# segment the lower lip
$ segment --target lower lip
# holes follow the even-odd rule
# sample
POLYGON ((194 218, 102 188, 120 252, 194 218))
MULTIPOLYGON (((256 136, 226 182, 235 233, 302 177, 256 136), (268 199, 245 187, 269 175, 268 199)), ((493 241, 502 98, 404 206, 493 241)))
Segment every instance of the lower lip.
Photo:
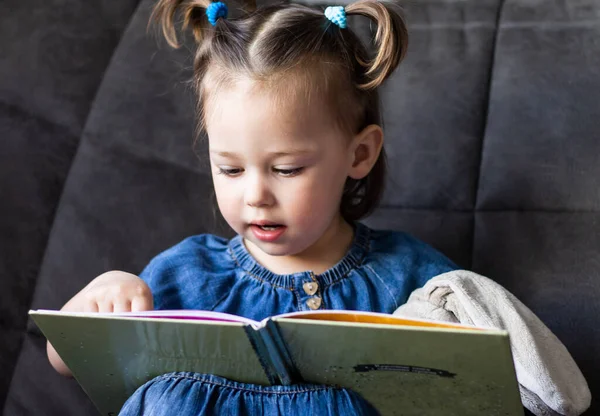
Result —
POLYGON ((287 227, 281 226, 273 230, 265 230, 260 227, 256 225, 252 224, 251 227, 252 231, 257 239, 264 242, 272 242, 278 239, 285 231, 287 227))

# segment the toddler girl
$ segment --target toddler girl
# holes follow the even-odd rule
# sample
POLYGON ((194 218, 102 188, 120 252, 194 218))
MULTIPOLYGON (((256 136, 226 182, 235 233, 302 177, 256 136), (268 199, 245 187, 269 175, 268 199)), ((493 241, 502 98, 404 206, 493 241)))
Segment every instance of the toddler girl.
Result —
MULTIPOLYGON (((386 168, 384 139, 377 87, 391 75, 403 58, 407 47, 407 29, 401 16, 390 3, 362 0, 343 7, 321 9, 291 4, 264 7, 234 19, 227 19, 227 5, 207 0, 160 0, 152 13, 171 46, 178 46, 173 21, 181 12, 184 27, 191 27, 198 46, 194 61, 194 86, 197 93, 200 128, 207 131, 212 173, 219 209, 237 236, 230 240, 211 235, 192 236, 154 258, 139 276, 113 271, 98 277, 66 304, 62 310, 103 312, 156 309, 195 309, 225 312, 257 320, 273 315, 303 310, 342 309, 392 313, 408 299, 409 294, 435 276, 458 268, 448 259, 429 246, 401 232, 372 230, 358 221, 374 209, 382 194, 386 168), (371 57, 348 25, 346 16, 365 16, 377 27, 375 39, 376 52, 371 57)), ((265 387, 248 385, 210 375, 174 372, 149 381, 130 398, 120 414, 310 414, 371 414, 375 411, 352 391, 330 387, 306 385, 265 387)), ((49 343, 48 352, 52 365, 62 374, 70 373, 49 343)))

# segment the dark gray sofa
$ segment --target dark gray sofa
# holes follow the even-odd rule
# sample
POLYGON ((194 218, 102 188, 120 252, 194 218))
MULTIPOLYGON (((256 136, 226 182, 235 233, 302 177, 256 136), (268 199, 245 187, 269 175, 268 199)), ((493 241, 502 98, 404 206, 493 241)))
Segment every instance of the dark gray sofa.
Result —
MULTIPOLYGON (((412 37, 407 59, 384 89, 386 143, 391 169, 383 206, 365 222, 373 226, 405 230, 433 244, 465 268, 484 274, 510 289, 544 321, 568 347, 589 382, 595 400, 588 415, 600 414, 600 221, 600 0, 411 0, 404 3, 412 37)), ((138 272, 152 256, 189 235, 204 232, 231 235, 224 223, 214 215, 211 182, 202 143, 193 147, 193 97, 188 85, 191 63, 189 51, 160 47, 145 31, 152 0, 76 1, 2 0, 0 6, 0 407, 6 415, 94 415, 93 407, 74 381, 62 378, 52 371, 45 355, 45 340, 27 318, 29 308, 58 308, 96 275, 112 268, 138 272)))

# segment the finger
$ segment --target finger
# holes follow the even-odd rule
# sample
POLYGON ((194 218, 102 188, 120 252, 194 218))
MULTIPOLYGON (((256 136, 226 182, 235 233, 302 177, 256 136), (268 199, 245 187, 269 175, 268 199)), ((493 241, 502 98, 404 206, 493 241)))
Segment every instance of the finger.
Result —
POLYGON ((114 302, 113 307, 113 312, 127 312, 131 311, 131 301, 128 299, 121 299, 123 300, 118 300, 114 302))
POLYGON ((99 309, 96 301, 89 301, 84 303, 84 312, 92 312, 94 313, 99 311, 99 309))
POLYGON ((102 302, 98 302, 98 311, 101 313, 109 313, 113 312, 113 302, 111 301, 100 301, 102 302))
POLYGON ((131 311, 144 311, 153 310, 153 301, 151 296, 137 296, 132 300, 131 305, 131 311))

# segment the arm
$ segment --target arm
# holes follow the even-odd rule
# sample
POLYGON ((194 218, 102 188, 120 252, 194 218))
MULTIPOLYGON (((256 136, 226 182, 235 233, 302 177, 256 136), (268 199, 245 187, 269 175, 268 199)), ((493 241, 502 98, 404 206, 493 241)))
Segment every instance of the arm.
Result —
MULTIPOLYGON (((111 271, 98 276, 64 305, 60 310, 75 312, 120 312, 153 310, 152 294, 147 284, 137 276, 129 273, 118 271, 111 271)), ((47 353, 50 363, 56 371, 65 376, 72 376, 70 371, 48 341, 47 343, 47 353)))

